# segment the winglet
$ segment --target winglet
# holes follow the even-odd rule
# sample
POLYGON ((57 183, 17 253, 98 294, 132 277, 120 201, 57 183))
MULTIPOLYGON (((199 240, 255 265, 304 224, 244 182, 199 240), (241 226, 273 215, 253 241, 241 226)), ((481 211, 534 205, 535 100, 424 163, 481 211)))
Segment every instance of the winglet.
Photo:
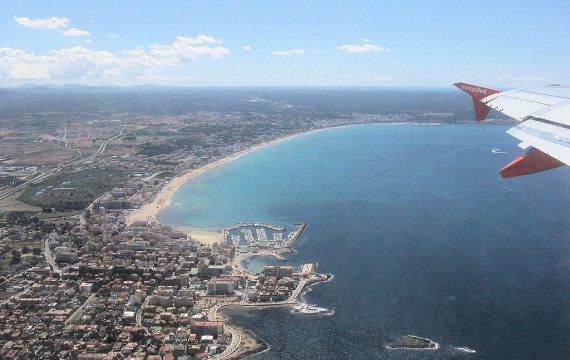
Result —
POLYGON ((564 163, 537 149, 531 147, 531 148, 502 169, 500 171, 501 176, 504 178, 508 178, 518 176, 531 174, 548 170, 564 165, 564 163))
POLYGON ((470 84, 460 82, 453 84, 457 87, 472 97, 473 102, 477 121, 481 121, 485 119, 491 109, 491 108, 486 105, 482 102, 480 100, 490 95, 502 92, 499 90, 492 89, 470 84))

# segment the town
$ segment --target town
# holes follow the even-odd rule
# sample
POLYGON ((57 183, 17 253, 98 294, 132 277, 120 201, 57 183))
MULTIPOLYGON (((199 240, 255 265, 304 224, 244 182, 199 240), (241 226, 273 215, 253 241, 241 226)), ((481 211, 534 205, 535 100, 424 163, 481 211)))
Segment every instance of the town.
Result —
MULTIPOLYGON (((68 113, 59 108, 58 95, 47 94, 54 108, 10 112, 2 118, 0 213, 0 322, 3 330, 0 351, 1 359, 110 359, 237 358, 255 350, 259 344, 244 330, 231 327, 220 318, 220 308, 235 306, 294 306, 305 285, 328 279, 328 275, 318 275, 314 263, 295 270, 290 266, 266 267, 262 274, 252 274, 239 266, 242 257, 268 252, 282 259, 282 254, 290 251, 307 224, 299 224, 286 235, 280 226, 239 224, 225 230, 218 243, 201 243, 188 234, 156 222, 153 216, 132 221, 132 214, 157 199, 157 194, 168 186, 173 178, 264 143, 314 129, 357 123, 405 120, 407 115, 342 115, 326 120, 314 110, 237 93, 224 100, 248 106, 247 111, 194 111, 183 115, 138 113, 128 112, 129 96, 146 97, 150 94, 110 94, 124 100, 115 112, 92 112, 68 113), (252 104, 258 107, 258 112, 251 112, 252 104), (266 231, 276 231, 268 237, 266 231)), ((82 101, 89 103, 93 99, 87 95, 82 101)), ((175 107, 172 99, 166 105, 175 107)), ((182 94, 192 99, 195 94, 182 94)))
MULTIPOLYGON (((263 274, 251 274, 232 261, 236 248, 231 244, 217 243, 207 246, 195 242, 186 234, 159 223, 138 221, 126 226, 128 210, 116 208, 129 203, 149 189, 146 181, 136 181, 127 189, 115 190, 95 202, 64 229, 51 232, 42 237, 42 248, 34 248, 12 263, 21 271, 15 271, 1 284, 4 297, 11 295, 1 303, 0 320, 3 328, 1 358, 6 359, 43 358, 48 359, 150 359, 227 357, 238 349, 240 334, 233 328, 218 320, 216 314, 221 306, 260 306, 293 305, 307 283, 324 280, 316 275, 314 266, 303 267, 303 272, 293 272, 292 266, 266 266, 263 274), (121 192, 120 202, 111 198, 121 192)), ((20 233, 36 234, 23 226, 20 233)))

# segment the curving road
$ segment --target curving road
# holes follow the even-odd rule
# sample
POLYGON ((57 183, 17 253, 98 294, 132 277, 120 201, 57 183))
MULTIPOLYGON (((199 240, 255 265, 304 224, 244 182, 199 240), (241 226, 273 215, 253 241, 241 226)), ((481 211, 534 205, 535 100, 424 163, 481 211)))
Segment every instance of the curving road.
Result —
POLYGON ((84 158, 78 159, 49 170, 45 172, 40 173, 21 184, 15 187, 0 193, 0 201, 24 189, 30 185, 34 183, 38 183, 45 180, 54 175, 60 171, 64 168, 68 166, 72 166, 80 164, 84 162, 89 161, 95 158, 101 154, 105 151, 107 145, 112 141, 121 136, 126 135, 122 131, 118 134, 106 140, 101 144, 96 152, 84 158))
MULTIPOLYGON (((222 308, 228 306, 259 307, 294 305, 302 291, 309 281, 303 278, 299 283, 296 289, 292 293, 290 297, 286 300, 282 301, 262 303, 227 303, 217 304, 209 309, 208 316, 208 321, 216 321, 217 317, 217 312, 222 308)), ((224 359, 232 355, 239 347, 242 340, 241 333, 232 327, 224 324, 224 332, 228 332, 232 335, 230 344, 224 351, 224 352, 213 357, 216 360, 224 359)))

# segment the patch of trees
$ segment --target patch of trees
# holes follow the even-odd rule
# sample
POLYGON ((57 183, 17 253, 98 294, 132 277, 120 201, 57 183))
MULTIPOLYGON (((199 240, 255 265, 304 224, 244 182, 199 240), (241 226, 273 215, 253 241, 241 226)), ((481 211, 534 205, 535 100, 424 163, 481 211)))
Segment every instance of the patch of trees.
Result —
POLYGON ((73 229, 73 224, 70 223, 66 221, 66 222, 60 225, 60 228, 58 232, 61 235, 68 233, 73 229))
POLYGON ((21 261, 21 256, 20 252, 14 249, 13 249, 11 253, 12 257, 10 263, 11 265, 15 265, 20 263, 21 261))
POLYGON ((0 177, 0 186, 4 186, 13 185, 14 183, 18 178, 10 176, 2 176, 4 177, 0 177))
POLYGON ((177 149, 176 146, 169 144, 152 144, 148 142, 144 142, 138 152, 139 155, 153 156, 158 155, 164 154, 168 154, 173 152, 177 149))
POLYGON ((28 188, 24 192, 19 198, 19 200, 31 205, 42 207, 42 211, 49 212, 54 210, 60 212, 80 210, 85 209, 94 200, 103 193, 112 189, 116 184, 121 182, 125 176, 124 172, 111 170, 90 170, 71 173, 66 173, 55 177, 47 181, 28 188), (71 184, 69 188, 50 189, 49 186, 56 188, 67 181, 71 184))
POLYGON ((39 220, 33 213, 21 211, 12 211, 4 214, 4 219, 7 225, 19 225, 26 226, 38 222, 39 220))

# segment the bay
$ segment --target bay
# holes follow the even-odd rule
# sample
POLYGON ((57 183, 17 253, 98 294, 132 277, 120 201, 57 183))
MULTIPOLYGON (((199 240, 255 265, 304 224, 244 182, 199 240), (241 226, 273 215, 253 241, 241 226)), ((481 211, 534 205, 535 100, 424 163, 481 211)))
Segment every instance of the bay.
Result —
MULTIPOLYGON (((270 350, 250 358, 255 359, 451 359, 468 357, 486 359, 567 359, 570 355, 570 225, 565 216, 570 212, 570 170, 566 167, 525 177, 503 179, 496 175, 499 169, 521 153, 516 140, 505 133, 507 126, 474 124, 433 126, 387 125, 350 126, 309 133, 281 142, 228 163, 190 181, 175 193, 169 207, 159 214, 159 221, 176 226, 196 228, 219 228, 239 222, 268 222, 289 226, 298 221, 309 223, 307 229, 288 260, 293 265, 317 260, 320 271, 334 274, 332 281, 314 286, 305 296, 308 302, 335 310, 334 316, 307 318, 293 316, 287 310, 227 311, 234 323, 251 329, 270 345, 270 350), (386 350, 386 344, 408 334, 429 338, 441 344, 441 350, 432 351, 386 350), (459 347, 474 349, 476 354, 465 353, 459 347)), ((258 268, 273 260, 252 258, 249 265, 258 268)))

